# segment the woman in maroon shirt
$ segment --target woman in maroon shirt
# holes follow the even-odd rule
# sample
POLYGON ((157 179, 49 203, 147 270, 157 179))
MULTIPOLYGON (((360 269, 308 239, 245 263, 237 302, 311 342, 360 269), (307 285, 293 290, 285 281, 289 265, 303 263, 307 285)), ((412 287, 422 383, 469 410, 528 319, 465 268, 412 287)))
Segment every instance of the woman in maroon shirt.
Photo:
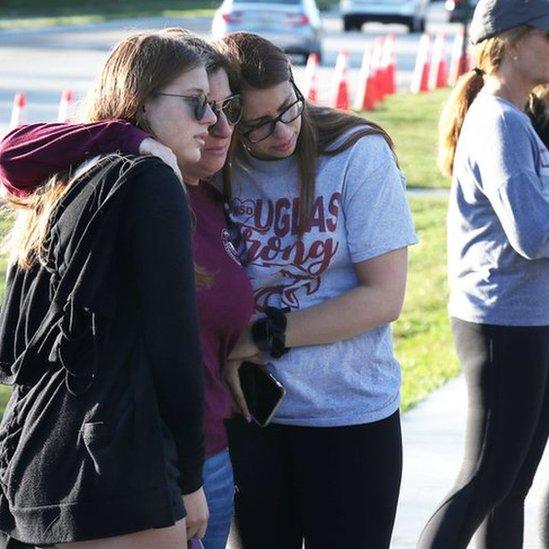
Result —
MULTIPOLYGON (((207 180, 222 168, 225 162, 234 126, 240 117, 240 99, 232 94, 228 75, 233 73, 226 58, 205 42, 178 28, 166 31, 176 34, 199 50, 205 60, 213 109, 219 120, 210 128, 200 162, 184 167, 183 179, 186 185, 196 222, 193 235, 195 263, 211 277, 209 285, 197 289, 197 301, 205 376, 205 428, 206 461, 204 467, 204 488, 210 512, 208 527, 203 542, 206 549, 222 549, 227 543, 233 511, 234 480, 227 447, 228 443, 223 420, 230 414, 230 399, 221 379, 220 370, 252 313, 253 301, 251 287, 230 240, 222 196, 207 180)), ((123 121, 112 121, 84 125, 56 124, 37 124, 19 128, 9 133, 0 145, 0 177, 5 187, 11 194, 24 197, 52 173, 91 156, 118 150, 135 154, 156 154, 177 170, 177 165, 170 156, 170 151, 151 139, 148 134, 123 121)))

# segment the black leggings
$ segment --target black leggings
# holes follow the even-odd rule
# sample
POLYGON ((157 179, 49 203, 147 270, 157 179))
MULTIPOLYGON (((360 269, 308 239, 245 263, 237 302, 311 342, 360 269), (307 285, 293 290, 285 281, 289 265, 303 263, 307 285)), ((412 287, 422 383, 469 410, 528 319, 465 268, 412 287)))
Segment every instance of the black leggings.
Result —
POLYGON ((524 520, 524 501, 532 482, 549 434, 549 326, 537 327, 510 327, 478 324, 452 319, 452 326, 457 351, 465 373, 469 398, 464 462, 455 486, 428 522, 420 538, 418 549, 464 549, 478 529, 482 549, 517 549, 522 547, 524 520))
POLYGON ((349 547, 355 549, 385 549, 389 547, 399 493, 402 465, 402 453, 400 419, 397 412, 388 418, 377 422, 354 426, 326 428, 271 425, 263 429, 237 418, 228 421, 229 443, 236 484, 236 523, 241 545, 245 549, 302 549, 303 539, 307 549, 329 549, 349 547))

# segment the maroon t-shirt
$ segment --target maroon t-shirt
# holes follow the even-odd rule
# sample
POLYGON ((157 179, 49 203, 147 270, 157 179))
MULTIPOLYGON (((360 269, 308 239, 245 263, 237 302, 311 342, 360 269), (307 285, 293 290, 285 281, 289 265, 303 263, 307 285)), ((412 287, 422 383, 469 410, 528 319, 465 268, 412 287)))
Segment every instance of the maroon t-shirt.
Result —
POLYGON ((228 446, 223 419, 230 414, 230 399, 221 379, 220 370, 243 329, 248 323, 253 310, 254 303, 252 291, 248 278, 240 263, 230 238, 221 194, 213 186, 205 181, 196 186, 188 186, 191 205, 196 218, 196 224, 193 236, 195 263, 213 277, 211 284, 206 287, 199 287, 197 291, 197 302, 205 372, 205 432, 206 456, 211 456, 228 446))
MULTIPOLYGON (((221 381, 220 370, 243 328, 247 325, 253 309, 253 296, 249 281, 237 258, 230 240, 221 194, 207 182, 196 186, 187 186, 196 221, 193 239, 195 262, 213 276, 212 285, 197 290, 197 299, 205 372, 205 433, 206 455, 211 456, 228 446, 223 420, 230 410, 229 397, 221 381)), ((53 173, 96 155, 116 151, 131 154, 139 154, 139 144, 149 134, 120 119, 90 124, 36 124, 18 128, 7 134, 0 144, 0 180, 10 193, 25 197, 53 173)))

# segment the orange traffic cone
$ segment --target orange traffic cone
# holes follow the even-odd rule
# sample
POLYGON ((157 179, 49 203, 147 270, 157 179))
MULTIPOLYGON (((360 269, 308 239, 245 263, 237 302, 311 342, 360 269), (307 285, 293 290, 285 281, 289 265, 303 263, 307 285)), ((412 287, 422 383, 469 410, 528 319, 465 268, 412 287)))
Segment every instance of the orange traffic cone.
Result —
POLYGON ((446 63, 444 49, 444 32, 440 31, 437 35, 434 44, 428 83, 429 90, 433 90, 437 88, 445 87, 447 84, 447 76, 446 63))
POLYGON ((334 97, 333 106, 338 109, 349 110, 350 106, 348 79, 348 58, 349 54, 347 49, 341 49, 337 58, 335 70, 335 77, 336 87, 334 97))
POLYGON ((396 74, 395 45, 395 34, 390 34, 385 38, 381 63, 384 76, 383 81, 383 89, 385 94, 392 94, 396 93, 396 74))
POLYGON ((308 57, 305 72, 305 83, 303 91, 303 95, 311 102, 318 102, 318 91, 317 76, 319 61, 318 53, 311 53, 308 57))
POLYGON ((24 110, 26 106, 26 97, 24 93, 16 93, 14 98, 11 117, 9 128, 10 130, 16 128, 24 123, 24 110))
POLYGON ((69 122, 69 112, 73 99, 73 93, 71 89, 66 89, 62 92, 59 106, 58 117, 58 122, 69 122))
POLYGON ((373 110, 376 102, 374 86, 375 88, 375 70, 373 70, 372 62, 373 60, 371 45, 367 45, 364 51, 359 77, 359 86, 353 106, 353 109, 357 111, 368 110, 373 110))
POLYGON ((449 74, 448 82, 451 86, 455 85, 460 76, 465 73, 468 69, 469 62, 467 58, 467 54, 464 55, 464 34, 462 29, 455 34, 452 52, 451 64, 449 74))
POLYGON ((430 68, 430 38, 428 34, 424 33, 421 38, 419 43, 415 67, 411 84, 411 92, 416 93, 428 91, 428 83, 430 68))
POLYGON ((384 39, 381 37, 377 37, 374 42, 371 65, 371 70, 373 74, 372 84, 373 92, 373 99, 376 103, 384 100, 384 77, 381 65, 382 60, 384 39))

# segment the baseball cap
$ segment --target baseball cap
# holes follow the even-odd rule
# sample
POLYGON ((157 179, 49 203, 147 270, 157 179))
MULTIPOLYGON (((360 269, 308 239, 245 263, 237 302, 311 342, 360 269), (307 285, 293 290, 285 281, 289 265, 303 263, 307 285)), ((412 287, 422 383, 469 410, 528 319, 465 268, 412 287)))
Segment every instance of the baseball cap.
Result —
POLYGON ((479 0, 474 12, 470 27, 470 39, 473 45, 517 26, 527 25, 542 29, 549 30, 549 0, 479 0))

